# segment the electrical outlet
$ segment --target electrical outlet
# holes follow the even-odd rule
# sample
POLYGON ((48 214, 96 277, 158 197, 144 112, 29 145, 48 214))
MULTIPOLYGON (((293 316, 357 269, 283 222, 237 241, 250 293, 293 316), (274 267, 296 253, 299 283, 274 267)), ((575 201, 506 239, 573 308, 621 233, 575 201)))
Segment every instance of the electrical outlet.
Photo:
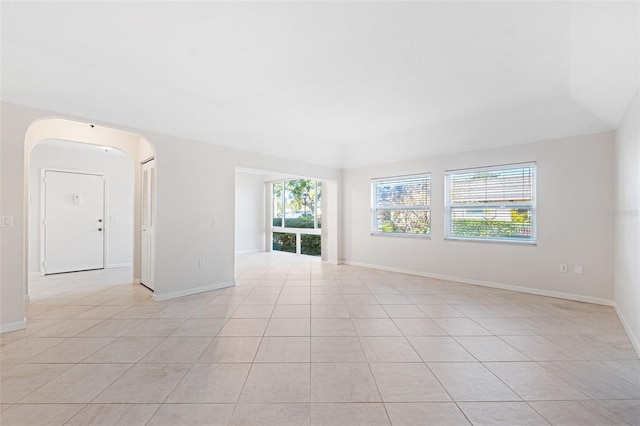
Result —
POLYGON ((574 273, 577 274, 581 274, 583 273, 583 269, 582 265, 575 265, 574 269, 574 273))
POLYGON ((560 264, 560 272, 563 273, 567 273, 568 271, 568 265, 566 264, 560 264))
POLYGON ((200 259, 199 262, 199 267, 202 268, 206 266, 206 263, 204 259, 200 259))

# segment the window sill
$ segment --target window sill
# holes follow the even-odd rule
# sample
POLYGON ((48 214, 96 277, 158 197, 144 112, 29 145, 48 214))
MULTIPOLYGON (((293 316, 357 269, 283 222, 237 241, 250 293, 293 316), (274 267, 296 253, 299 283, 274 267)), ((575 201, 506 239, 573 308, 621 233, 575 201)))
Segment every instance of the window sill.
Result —
POLYGON ((371 231, 371 236, 395 237, 406 238, 431 239, 431 235, 429 234, 410 234, 394 233, 372 232, 371 231))
POLYGON ((449 241, 457 241, 479 243, 490 243, 513 244, 518 245, 537 246, 537 240, 530 240, 526 241, 524 240, 520 241, 516 240, 492 239, 473 238, 451 237, 445 237, 444 240, 449 241))
POLYGON ((297 233, 315 235, 321 235, 322 231, 322 228, 302 228, 280 227, 274 227, 270 228, 272 232, 281 233, 297 233))

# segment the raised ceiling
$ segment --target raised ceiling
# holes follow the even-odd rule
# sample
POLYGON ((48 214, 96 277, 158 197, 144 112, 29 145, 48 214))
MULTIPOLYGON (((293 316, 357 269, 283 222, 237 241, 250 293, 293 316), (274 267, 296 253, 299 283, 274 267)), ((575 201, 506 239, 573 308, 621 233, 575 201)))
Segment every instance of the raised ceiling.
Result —
POLYGON ((639 10, 636 2, 174 2, 2 2, 2 100, 111 123, 336 167, 350 167, 615 129, 638 87, 639 10))

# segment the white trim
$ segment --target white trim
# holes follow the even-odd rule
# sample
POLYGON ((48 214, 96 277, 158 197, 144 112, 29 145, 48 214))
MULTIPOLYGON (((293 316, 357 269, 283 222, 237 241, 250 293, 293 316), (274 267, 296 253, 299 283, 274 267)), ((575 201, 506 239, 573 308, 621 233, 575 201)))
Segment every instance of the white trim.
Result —
POLYGON ((485 166, 474 167, 470 168, 454 169, 445 170, 444 175, 458 174, 459 172, 472 173, 483 172, 488 171, 501 170, 513 168, 537 167, 537 161, 529 161, 527 162, 522 162, 502 164, 497 165, 485 166))
POLYGON ((249 249, 251 250, 247 250, 235 251, 236 256, 237 255, 240 254, 244 254, 260 252, 264 252, 264 250, 260 249, 249 249))
POLYGON ((25 294, 24 296, 24 300, 25 302, 29 302, 30 300, 30 296, 29 294, 25 294))
POLYGON ((154 293, 152 297, 154 301, 163 301, 180 297, 221 289, 231 287, 236 285, 235 281, 226 282, 209 285, 170 293, 160 294, 154 293))
POLYGON ((37 277, 41 276, 41 273, 39 272, 29 272, 28 275, 28 277, 37 277))
POLYGON ((640 339, 634 335, 632 330, 629 324, 619 308, 616 302, 614 300, 613 306, 618 317, 625 330, 627 335, 633 346, 637 354, 640 356, 640 339))
POLYGON ((404 175, 399 175, 383 177, 371 178, 371 182, 388 181, 404 180, 415 179, 420 179, 425 177, 430 180, 431 172, 422 172, 418 173, 404 175))
POLYGON ((388 271, 438 279, 488 287, 544 296, 608 306, 615 306, 614 300, 548 290, 525 287, 509 284, 486 281, 440 274, 436 274, 399 268, 389 267, 349 261, 343 262, 348 265, 388 271))
POLYGON ((265 182, 265 192, 264 196, 265 202, 265 213, 264 217, 265 221, 265 227, 264 250, 266 252, 271 252, 272 250, 273 237, 272 233, 273 223, 272 217, 273 211, 273 190, 272 183, 265 182))
POLYGON ((14 331, 25 329, 27 327, 27 323, 26 318, 24 320, 16 322, 4 324, 0 324, 0 333, 4 333, 14 331))
POLYGON ((318 180, 314 180, 314 204, 315 208, 314 221, 314 229, 318 229, 318 180))
POLYGON ((282 227, 273 227, 272 232, 281 233, 293 233, 300 234, 317 235, 321 235, 322 228, 313 229, 311 228, 304 228, 282 227))
POLYGON ((127 267, 131 267, 132 265, 132 263, 128 262, 130 263, 123 263, 107 264, 109 265, 105 266, 105 269, 120 268, 127 267))
POLYGON ((157 184, 152 187, 152 183, 156 182, 157 176, 155 157, 153 156, 140 163, 138 171, 140 177, 138 198, 140 205, 138 221, 139 220, 140 226, 138 230, 139 244, 138 250, 140 279, 136 280, 153 292, 155 291, 156 260, 156 230, 157 184), (149 222, 145 227, 145 216, 144 212, 145 208, 144 195, 146 188, 144 177, 147 170, 149 173, 149 178, 147 182, 149 191, 149 222), (143 260, 143 245, 148 249, 146 251, 147 257, 143 260), (149 245, 144 242, 149 239, 152 241, 149 245), (142 283, 142 277, 144 274, 146 283, 142 283))
POLYGON ((109 261, 110 254, 109 251, 109 241, 110 229, 111 225, 109 222, 110 212, 109 181, 109 177, 106 173, 103 176, 103 195, 104 199, 103 204, 103 220, 102 225, 103 233, 103 268, 107 268, 109 261))
POLYGON ((431 240, 431 234, 404 233, 384 232, 372 231, 370 235, 372 236, 379 237, 377 236, 390 237, 411 238, 426 239, 431 240))
POLYGON ((141 280, 139 279, 134 279, 132 283, 134 285, 139 285, 141 284, 141 280))
POLYGON ((469 242, 492 243, 511 244, 522 245, 537 246, 537 240, 525 240, 493 238, 479 237, 446 237, 446 236, 442 239, 445 241, 456 241, 469 242))
POLYGON ((45 264, 45 226, 44 224, 46 212, 45 204, 46 196, 46 185, 45 187, 46 167, 41 167, 40 174, 40 205, 39 228, 40 255, 39 260, 39 275, 44 276, 46 271, 44 266, 45 264))

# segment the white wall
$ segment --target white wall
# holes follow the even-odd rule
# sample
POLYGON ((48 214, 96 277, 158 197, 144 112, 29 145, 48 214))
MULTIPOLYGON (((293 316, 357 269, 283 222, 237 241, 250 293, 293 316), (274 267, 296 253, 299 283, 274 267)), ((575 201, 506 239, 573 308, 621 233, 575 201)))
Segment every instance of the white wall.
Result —
POLYGON ((615 140, 616 150, 616 206, 612 216, 615 227, 615 298, 616 306, 631 339, 638 353, 640 353, 640 130, 640 120, 639 95, 637 92, 616 132, 615 140))
POLYGON ((267 213, 265 210, 265 178, 263 175, 240 172, 236 172, 235 179, 235 252, 239 253, 259 251, 264 251, 265 247, 265 216, 267 213))
POLYGON ((132 160, 123 153, 115 149, 108 152, 101 151, 97 148, 93 151, 78 149, 49 146, 38 144, 32 149, 29 170, 30 177, 29 184, 29 273, 38 273, 40 269, 40 253, 41 229, 40 225, 41 207, 41 167, 104 173, 108 175, 108 210, 105 217, 105 226, 107 241, 105 267, 132 265, 133 245, 134 173, 132 160))
POLYGON ((566 294, 588 301, 604 302, 613 300, 613 223, 604 213, 613 205, 614 167, 613 132, 531 143, 496 149, 492 149, 347 170, 343 171, 344 258, 349 263, 381 266, 420 273, 466 279, 470 281, 524 287, 540 293, 561 295, 566 294), (537 161, 537 246, 490 242, 469 242, 444 240, 444 185, 443 174, 445 170, 522 162, 537 161), (371 178, 411 174, 431 171, 432 183, 432 239, 371 236, 370 183, 371 178), (568 264, 571 273, 559 273, 560 263, 568 264), (583 275, 573 274, 575 264, 583 265, 583 275))
MULTIPOLYGON (((95 132, 105 126, 128 132, 115 145, 136 159, 140 154, 140 136, 150 142, 156 159, 157 171, 156 287, 155 296, 160 299, 178 296, 234 283, 235 203, 235 167, 280 171, 290 175, 314 176, 321 180, 337 181, 341 173, 336 169, 223 147, 218 145, 148 131, 101 123, 67 115, 3 102, 0 118, 1 145, 0 168, 0 216, 14 216, 14 226, 0 230, 0 332, 24 326, 23 291, 27 281, 26 224, 27 214, 25 165, 29 150, 24 147, 50 137, 108 145, 110 135, 106 132, 95 132), (82 123, 69 122, 74 138, 52 135, 38 124, 50 117, 57 117, 82 123), (206 267, 200 269, 198 259, 206 260, 206 267), (87 125, 94 122, 97 126, 94 130, 87 125)), ((136 182, 139 187, 139 173, 136 167, 136 182)), ((336 235, 335 240, 339 241, 342 236, 336 235)))
POLYGON ((316 176, 320 179, 336 180, 339 175, 337 170, 320 166, 228 148, 213 144, 185 139, 146 131, 139 132, 154 145, 157 161, 157 208, 156 297, 170 297, 191 292, 195 289, 205 290, 234 282, 235 247, 235 181, 236 167, 261 170, 277 170, 287 174, 316 176), (199 269, 198 259, 204 259, 207 266, 199 269))
MULTIPOLYGON (((25 216, 23 211, 24 197, 24 160, 24 137, 28 124, 21 123, 6 119, 4 106, 0 118, 1 122, 0 129, 0 201, 0 216, 11 216, 13 220, 13 227, 0 227, 0 332, 10 331, 26 327, 23 304, 26 280, 26 261, 24 239, 25 216)), ((36 115, 29 115, 24 109, 21 113, 26 113, 26 120, 36 115)))

